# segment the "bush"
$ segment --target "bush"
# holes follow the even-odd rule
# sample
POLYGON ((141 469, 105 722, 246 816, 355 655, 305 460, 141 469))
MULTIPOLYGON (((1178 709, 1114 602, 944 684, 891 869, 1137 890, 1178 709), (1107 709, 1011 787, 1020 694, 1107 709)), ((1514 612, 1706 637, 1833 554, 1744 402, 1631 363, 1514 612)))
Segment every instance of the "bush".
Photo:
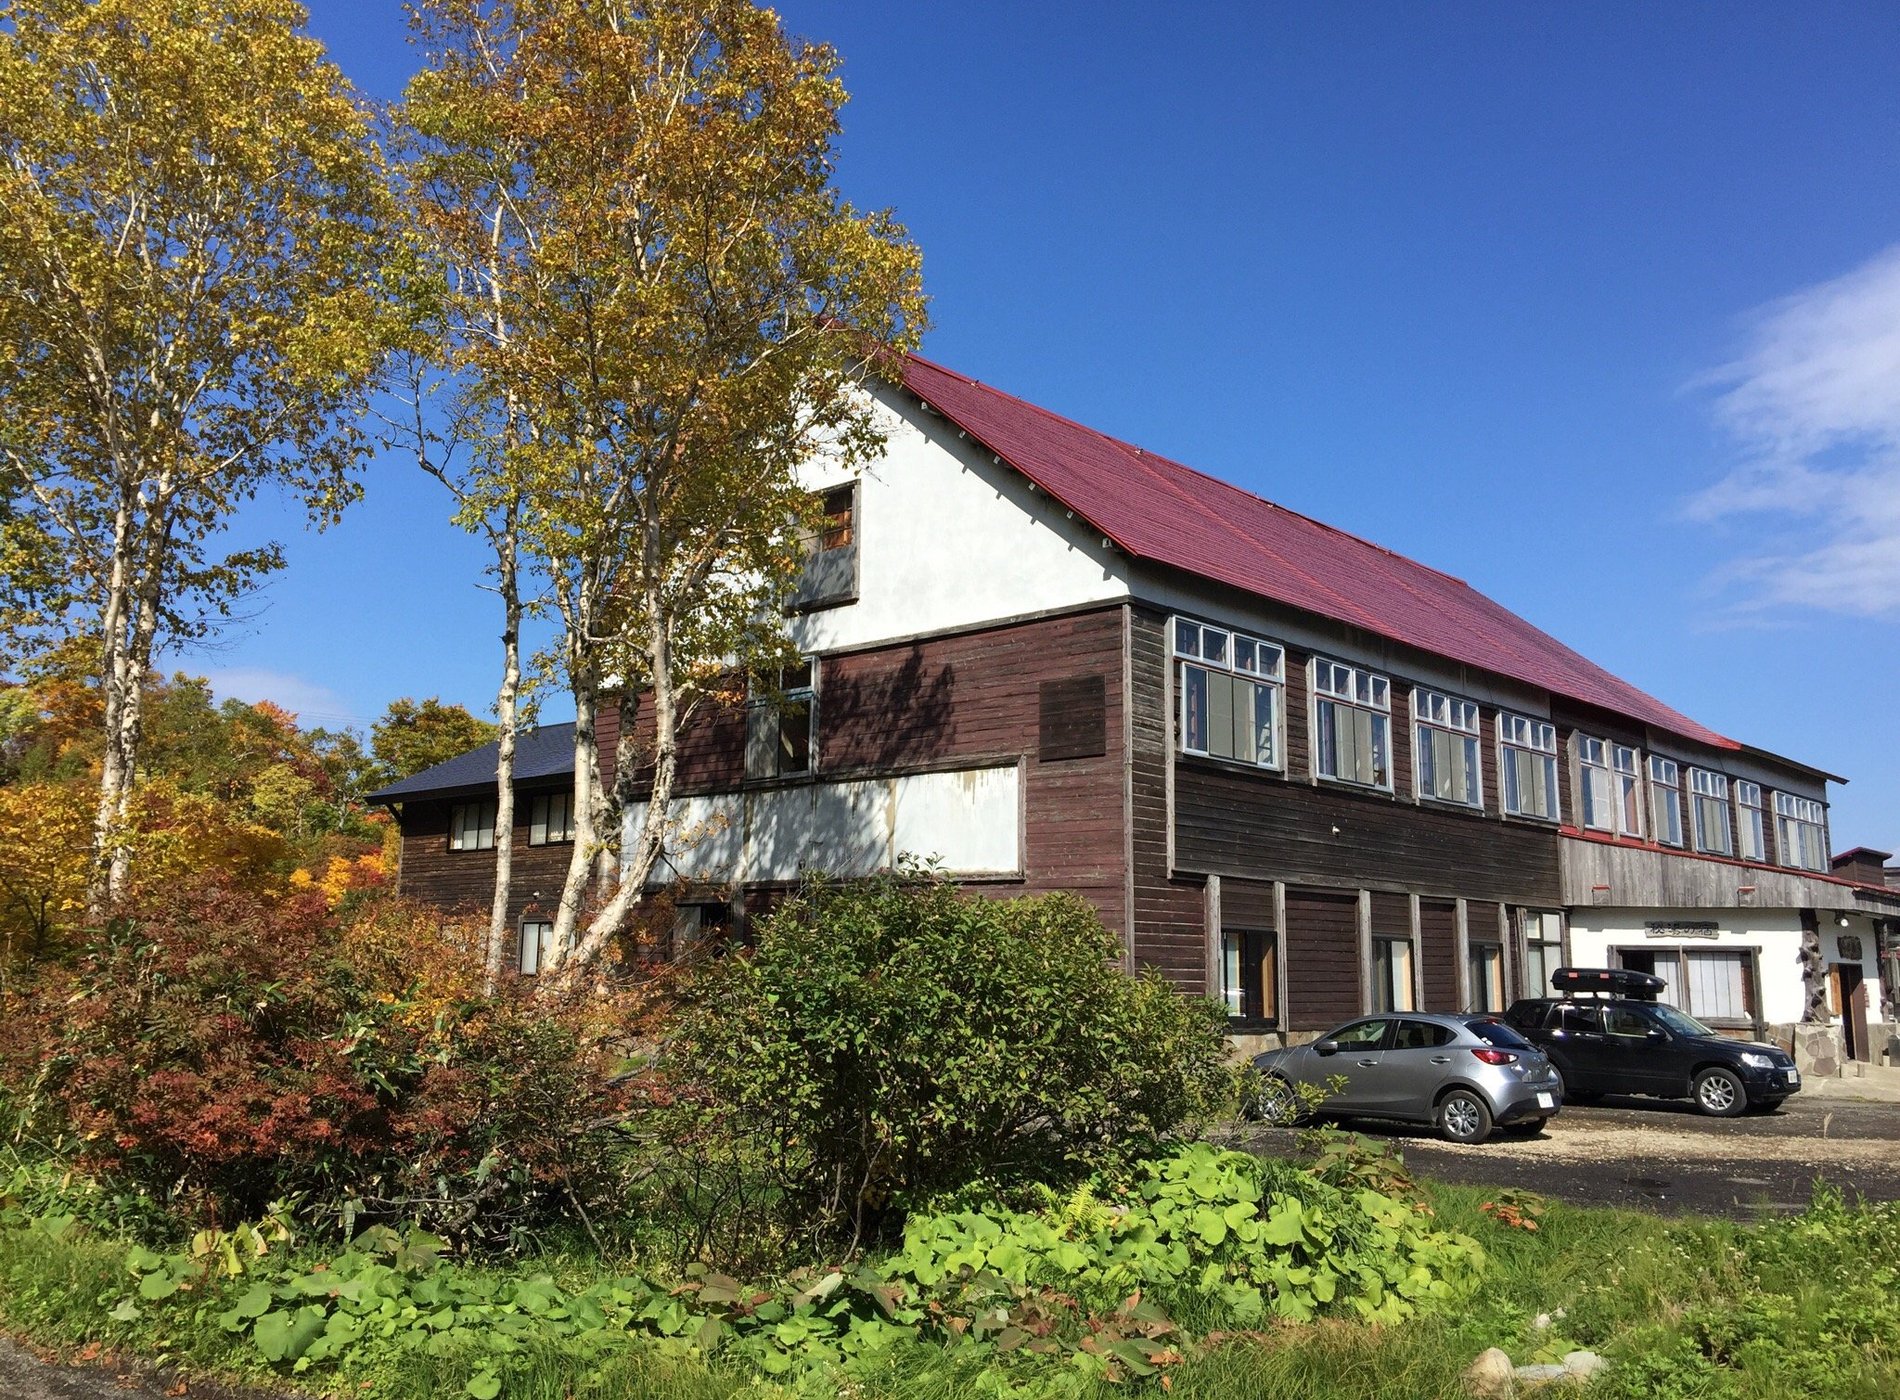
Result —
POLYGON ((564 1024, 513 994, 485 1000, 445 973, 431 926, 412 911, 375 917, 415 938, 424 975, 403 979, 400 958, 385 936, 382 956, 353 965, 342 929, 317 892, 275 899, 209 879, 180 886, 114 918, 74 966, 48 975, 30 999, 17 997, 0 1028, 0 1092, 20 1130, 68 1154, 81 1169, 132 1185, 193 1223, 254 1218, 287 1197, 303 1217, 351 1226, 359 1219, 417 1218, 458 1238, 500 1241, 539 1223, 568 1218, 586 1197, 608 1195, 614 1143, 596 1123, 616 1105, 600 1053, 564 1024))
POLYGON ((1107 1162, 1148 1151, 1227 1093, 1230 1086, 1217 1009, 1183 998, 1157 976, 1121 972, 1119 942, 1084 901, 1066 894, 1008 900, 965 897, 945 882, 912 871, 852 884, 809 883, 768 921, 755 952, 711 964, 685 986, 680 1021, 668 1048, 666 1076, 698 1117, 680 1140, 768 1176, 783 1219, 808 1222, 821 1242, 855 1241, 904 1210, 973 1189, 1006 1192, 1029 1183, 1072 1181, 1107 1162))

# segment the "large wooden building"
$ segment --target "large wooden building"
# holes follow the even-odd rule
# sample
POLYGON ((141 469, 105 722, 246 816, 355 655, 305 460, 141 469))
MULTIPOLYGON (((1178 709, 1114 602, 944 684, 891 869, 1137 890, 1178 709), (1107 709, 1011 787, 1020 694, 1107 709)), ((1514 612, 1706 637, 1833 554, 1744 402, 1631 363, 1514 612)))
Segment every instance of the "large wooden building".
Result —
MULTIPOLYGON (((1864 1056, 1879 1038, 1878 951, 1900 911, 1877 868, 1829 861, 1826 773, 1727 739, 1605 671, 1457 579, 917 358, 899 383, 877 388, 890 433, 882 459, 855 477, 813 477, 832 519, 788 621, 805 663, 757 701, 700 719, 684 739, 672 846, 660 873, 679 901, 682 925, 738 926, 808 868, 846 875, 884 868, 906 853, 932 858, 966 883, 1007 892, 1065 889, 1083 893, 1122 936, 1129 964, 1157 967, 1184 990, 1224 1000, 1238 1036, 1298 1036, 1371 1008, 1500 1009, 1565 960, 1657 968, 1689 1011, 1741 1030, 1799 1020, 1823 965, 1864 1056)), ((479 754, 379 793, 403 819, 405 890, 443 903, 480 890, 483 794, 461 788, 479 754)), ((561 773, 524 775, 518 850, 531 859, 565 829, 550 807, 561 773)), ((533 965, 549 912, 532 882, 520 894, 527 965, 533 965)))

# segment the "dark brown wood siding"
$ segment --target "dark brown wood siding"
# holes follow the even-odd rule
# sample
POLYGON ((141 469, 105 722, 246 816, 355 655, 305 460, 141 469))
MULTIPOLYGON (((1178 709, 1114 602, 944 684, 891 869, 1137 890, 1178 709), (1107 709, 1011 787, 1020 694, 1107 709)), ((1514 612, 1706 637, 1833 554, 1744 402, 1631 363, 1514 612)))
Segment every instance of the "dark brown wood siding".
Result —
POLYGON ((1207 939, 1204 880, 1177 880, 1170 875, 1168 787, 1174 723, 1169 707, 1168 658, 1165 615, 1149 609, 1130 609, 1130 660, 1133 743, 1130 757, 1131 813, 1130 847, 1133 866, 1133 959, 1138 966, 1154 966, 1185 992, 1207 995, 1207 939))
POLYGON ((1391 738, 1394 790, 1400 799, 1410 799, 1416 792, 1413 752, 1415 735, 1411 714, 1411 686, 1394 680, 1390 686, 1391 706, 1391 738))
POLYGON ((1467 943, 1472 944, 1499 945, 1502 941, 1500 930, 1500 905, 1495 902, 1474 900, 1467 903, 1467 943))
MULTIPOLYGON (((456 915, 486 915, 494 893, 495 851, 450 851, 448 844, 451 801, 405 802, 401 813, 402 849, 398 882, 399 893, 456 915)), ((527 914, 552 919, 573 850, 573 844, 529 845, 532 796, 546 787, 517 792, 512 847, 510 917, 516 924, 527 914)))
POLYGON ((1420 960, 1423 996, 1423 1011, 1454 1012, 1461 1009, 1463 1000, 1459 991, 1456 937, 1456 905, 1446 901, 1420 901, 1420 960))
POLYGON ((1286 893, 1286 927, 1282 935, 1287 947, 1288 979, 1285 998, 1290 1026, 1299 1030, 1325 1030, 1359 1013, 1360 1005, 1357 897, 1330 892, 1289 888, 1286 893))
MULTIPOLYGON (((773 781, 823 781, 1013 761, 1022 762, 1025 811, 1024 881, 988 887, 1006 895, 1071 889, 1092 901, 1112 930, 1126 927, 1122 627, 1121 607, 1111 607, 896 645, 820 656, 818 670, 816 767, 808 778, 773 781), (1045 683, 1052 681, 1077 692, 1087 689, 1092 754, 1045 760, 1039 755, 1047 714, 1045 683)), ((681 731, 677 795, 727 791, 745 786, 743 685, 734 677, 723 701, 703 700, 681 731)), ((650 747, 651 716, 640 714, 641 748, 650 747)), ((635 793, 650 789, 650 768, 636 778, 635 793)))
POLYGON ((1223 926, 1268 931, 1277 927, 1273 884, 1234 879, 1221 881, 1221 914, 1223 926))
POLYGON ((1177 760, 1175 859, 1178 870, 1227 876, 1485 898, 1551 905, 1558 901, 1558 852, 1556 831, 1402 803, 1383 797, 1283 781, 1184 756, 1177 760))

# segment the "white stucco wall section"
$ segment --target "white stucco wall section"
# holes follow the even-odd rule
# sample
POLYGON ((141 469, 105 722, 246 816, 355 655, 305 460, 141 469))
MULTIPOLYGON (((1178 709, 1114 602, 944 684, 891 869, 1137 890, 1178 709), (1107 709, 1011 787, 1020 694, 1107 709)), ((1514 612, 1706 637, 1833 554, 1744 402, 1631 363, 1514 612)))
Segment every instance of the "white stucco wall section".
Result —
MULTIPOLYGON (((1658 952, 1680 948, 1714 951, 1757 950, 1763 1022, 1773 1025, 1800 1021, 1806 998, 1800 956, 1802 932, 1799 914, 1791 909, 1680 909, 1585 907, 1571 910, 1570 923, 1570 963, 1581 968, 1618 966, 1613 948, 1643 948, 1658 952), (1718 930, 1714 937, 1651 936, 1647 923, 1676 921, 1715 922, 1718 930)), ((1843 929, 1824 915, 1821 937, 1823 959, 1830 964, 1841 962, 1838 934, 1845 933, 1861 936, 1860 963, 1869 985, 1869 1020, 1879 1020, 1877 955, 1871 920, 1850 916, 1850 927, 1843 929)))
MULTIPOLYGON (((960 876, 1013 875, 1021 873, 1021 799, 1019 767, 1010 765, 865 780, 809 783, 676 799, 671 806, 665 860, 653 879, 659 885, 678 879, 707 883, 792 881, 809 869, 837 876, 865 875, 893 866, 902 854, 938 860, 946 872, 960 876)), ((648 811, 641 802, 627 809, 624 850, 630 850, 648 811)))
POLYGON ((857 473, 814 462, 804 483, 816 491, 854 478, 860 482, 855 536, 859 553, 859 601, 789 618, 793 639, 803 652, 832 651, 1127 597, 1125 564, 1099 535, 943 419, 927 413, 901 392, 881 388, 876 394, 888 436, 884 454, 857 473))

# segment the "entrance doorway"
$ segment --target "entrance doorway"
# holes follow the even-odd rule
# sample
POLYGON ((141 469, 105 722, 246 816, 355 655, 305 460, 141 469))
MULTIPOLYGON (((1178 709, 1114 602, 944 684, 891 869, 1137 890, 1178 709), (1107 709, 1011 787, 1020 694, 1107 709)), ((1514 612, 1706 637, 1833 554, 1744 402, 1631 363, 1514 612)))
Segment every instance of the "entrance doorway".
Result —
POLYGON ((1830 987, 1833 1009, 1841 1015, 1846 1043, 1846 1054, 1849 1059, 1865 1062, 1871 1061, 1872 1055, 1868 1026, 1868 995, 1862 967, 1859 963, 1835 963, 1830 966, 1830 987))

